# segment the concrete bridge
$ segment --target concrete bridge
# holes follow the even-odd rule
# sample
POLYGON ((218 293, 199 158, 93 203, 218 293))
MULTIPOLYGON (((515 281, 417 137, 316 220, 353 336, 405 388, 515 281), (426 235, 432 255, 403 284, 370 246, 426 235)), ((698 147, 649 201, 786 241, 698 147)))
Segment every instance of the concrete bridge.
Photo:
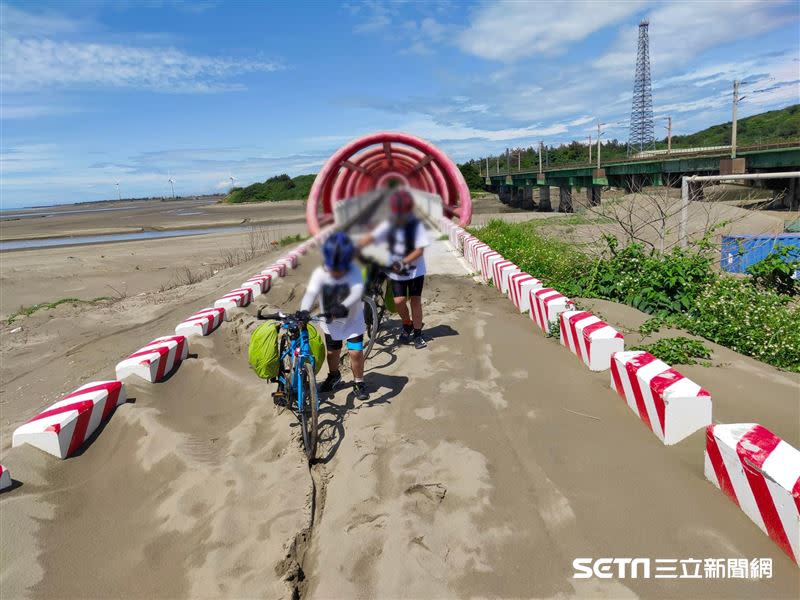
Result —
MULTIPOLYGON (((800 139, 783 144, 739 147, 736 158, 730 158, 730 149, 720 148, 703 151, 627 159, 613 159, 597 165, 585 164, 569 164, 537 170, 490 173, 485 182, 507 204, 532 210, 552 211, 556 200, 551 198, 551 187, 559 187, 558 212, 572 212, 572 198, 574 188, 585 190, 587 205, 598 205, 601 201, 602 188, 607 185, 632 191, 647 186, 664 186, 679 187, 683 176, 692 175, 723 175, 798 170, 800 166, 800 139)), ((800 184, 794 179, 774 179, 762 184, 775 192, 789 210, 800 210, 800 184)))

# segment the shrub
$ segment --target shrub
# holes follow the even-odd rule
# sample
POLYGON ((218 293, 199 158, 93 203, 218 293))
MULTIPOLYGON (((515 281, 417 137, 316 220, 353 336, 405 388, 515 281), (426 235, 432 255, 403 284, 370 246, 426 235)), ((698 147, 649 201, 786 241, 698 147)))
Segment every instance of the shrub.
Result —
POLYGON ((646 252, 640 244, 631 244, 618 251, 614 240, 608 240, 611 256, 597 261, 592 272, 582 279, 581 284, 584 294, 622 302, 648 313, 663 316, 689 309, 706 284, 713 278, 710 259, 701 253, 677 249, 664 255, 646 252))
POLYGON ((685 365, 697 364, 697 359, 710 359, 711 352, 702 342, 685 337, 675 337, 671 338, 664 338, 653 343, 636 346, 631 348, 631 350, 644 350, 651 353, 652 355, 670 365, 680 364, 685 365))
POLYGON ((694 306, 682 319, 682 325, 689 331, 754 358, 791 371, 800 372, 800 306, 791 303, 789 297, 769 291, 760 290, 744 280, 724 276, 716 279, 701 292, 694 306))
POLYGON ((793 279, 793 275, 800 267, 800 247, 793 245, 782 246, 762 260, 747 268, 747 272, 752 276, 752 283, 758 287, 776 292, 780 294, 797 295, 800 290, 800 284, 793 279))

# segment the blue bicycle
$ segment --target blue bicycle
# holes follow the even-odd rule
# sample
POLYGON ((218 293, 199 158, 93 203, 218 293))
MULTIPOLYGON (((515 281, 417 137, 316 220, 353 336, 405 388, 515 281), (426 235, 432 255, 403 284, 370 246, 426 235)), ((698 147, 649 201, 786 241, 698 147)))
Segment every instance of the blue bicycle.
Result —
POLYGON ((304 448, 309 462, 314 462, 318 440, 318 417, 319 403, 314 360, 310 346, 307 325, 310 321, 319 321, 325 319, 326 315, 311 316, 303 312, 287 315, 280 313, 262 315, 260 309, 257 314, 257 318, 263 320, 275 320, 280 322, 281 332, 279 338, 279 368, 277 377, 278 389, 272 395, 277 405, 290 407, 297 416, 301 425, 304 448))

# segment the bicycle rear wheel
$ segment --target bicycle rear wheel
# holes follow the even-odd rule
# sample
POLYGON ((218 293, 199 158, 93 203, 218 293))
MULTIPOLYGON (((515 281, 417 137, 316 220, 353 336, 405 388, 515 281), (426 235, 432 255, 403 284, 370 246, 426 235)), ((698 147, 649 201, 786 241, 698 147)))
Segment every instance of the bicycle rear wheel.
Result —
POLYGON ((364 361, 370 358, 378 332, 379 324, 379 313, 375 301, 369 296, 363 297, 364 305, 364 314, 366 326, 364 349, 364 361))
POLYGON ((305 362, 302 373, 304 398, 303 401, 303 408, 299 411, 303 438, 304 447, 309 463, 315 461, 318 438, 318 395, 314 367, 310 362, 305 362))

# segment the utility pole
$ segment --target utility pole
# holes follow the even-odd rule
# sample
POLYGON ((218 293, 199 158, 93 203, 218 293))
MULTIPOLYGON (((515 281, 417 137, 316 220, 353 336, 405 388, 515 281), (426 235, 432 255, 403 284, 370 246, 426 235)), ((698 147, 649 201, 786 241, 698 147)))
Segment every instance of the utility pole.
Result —
POLYGON ((500 171, 499 162, 499 154, 496 158, 496 172, 499 176, 500 171))
POLYGON ((543 145, 543 141, 540 141, 539 154, 539 173, 541 176, 542 172, 542 157, 543 145))
POLYGON ((740 80, 734 80, 733 85, 733 96, 732 119, 731 148, 731 159, 736 159, 737 127, 737 108, 739 100, 739 90, 740 80))
POLYGON ((601 148, 600 139, 602 134, 601 127, 606 124, 598 122, 597 125, 598 134, 597 137, 597 169, 599 170, 601 167, 601 148))
POLYGON ((510 156, 510 150, 508 147, 506 150, 506 161, 507 173, 509 174, 511 173, 510 156))
POLYGON ((522 148, 518 148, 518 172, 522 171, 521 170, 521 160, 522 148))
POLYGON ((590 134, 588 137, 589 162, 590 166, 592 162, 592 138, 590 134))
POLYGON ((485 160, 486 168, 486 177, 488 178, 490 174, 490 170, 489 159, 487 156, 485 160))
POLYGON ((665 118, 667 118, 668 124, 667 128, 668 130, 668 145, 667 154, 671 154, 671 149, 672 127, 672 121, 671 116, 669 116, 665 118))

